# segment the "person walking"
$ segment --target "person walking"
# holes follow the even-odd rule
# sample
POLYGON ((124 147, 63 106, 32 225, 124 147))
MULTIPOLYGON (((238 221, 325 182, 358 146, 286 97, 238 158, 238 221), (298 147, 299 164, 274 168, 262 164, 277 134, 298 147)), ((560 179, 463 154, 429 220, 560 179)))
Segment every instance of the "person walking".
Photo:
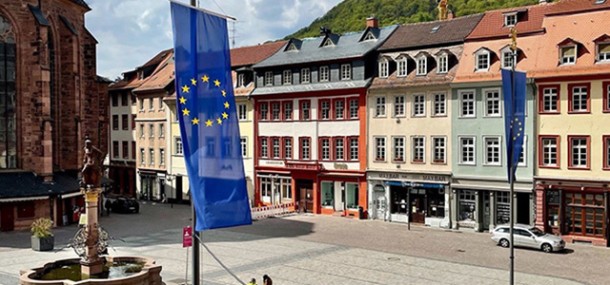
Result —
POLYGON ((272 285, 272 280, 266 273, 263 277, 263 285, 272 285))

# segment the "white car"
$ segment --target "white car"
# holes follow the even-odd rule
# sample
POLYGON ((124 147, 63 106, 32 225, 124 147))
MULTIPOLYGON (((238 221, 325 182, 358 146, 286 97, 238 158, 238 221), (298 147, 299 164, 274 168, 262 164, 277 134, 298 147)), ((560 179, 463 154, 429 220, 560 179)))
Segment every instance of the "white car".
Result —
MULTIPOLYGON (((561 237, 545 233, 533 226, 520 224, 515 224, 513 228, 514 234, 514 246, 519 247, 526 247, 538 249, 548 253, 553 252, 560 251, 565 248, 565 243, 561 237)), ((491 239, 499 245, 503 247, 509 247, 510 243, 509 232, 509 225, 498 225, 491 233, 491 239)))

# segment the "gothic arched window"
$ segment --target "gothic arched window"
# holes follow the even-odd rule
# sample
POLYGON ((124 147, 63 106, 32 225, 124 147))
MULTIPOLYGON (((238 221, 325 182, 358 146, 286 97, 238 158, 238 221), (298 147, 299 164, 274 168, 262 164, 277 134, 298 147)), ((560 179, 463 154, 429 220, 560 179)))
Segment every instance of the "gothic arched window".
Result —
POLYGON ((14 31, 9 21, 0 14, 0 169, 8 169, 17 167, 17 151, 16 114, 16 48, 14 31))

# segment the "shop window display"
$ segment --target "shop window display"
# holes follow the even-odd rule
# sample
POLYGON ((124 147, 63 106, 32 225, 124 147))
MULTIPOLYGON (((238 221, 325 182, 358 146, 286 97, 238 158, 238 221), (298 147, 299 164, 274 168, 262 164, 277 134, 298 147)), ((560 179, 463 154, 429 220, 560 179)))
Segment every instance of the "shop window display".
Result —
POLYGON ((461 190, 459 193, 459 221, 474 221, 475 219, 476 200, 475 195, 475 191, 467 190, 461 190))

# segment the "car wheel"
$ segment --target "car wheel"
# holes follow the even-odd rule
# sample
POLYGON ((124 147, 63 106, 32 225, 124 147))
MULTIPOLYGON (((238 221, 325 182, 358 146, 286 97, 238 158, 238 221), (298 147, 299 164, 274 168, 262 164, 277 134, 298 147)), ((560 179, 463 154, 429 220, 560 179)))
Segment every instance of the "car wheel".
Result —
POLYGON ((551 245, 547 243, 543 243, 545 244, 542 244, 541 249, 543 251, 546 253, 551 253, 552 251, 553 250, 551 245))
POLYGON ((505 248, 509 247, 510 244, 508 240, 506 239, 501 239, 499 242, 499 244, 500 246, 505 248))

